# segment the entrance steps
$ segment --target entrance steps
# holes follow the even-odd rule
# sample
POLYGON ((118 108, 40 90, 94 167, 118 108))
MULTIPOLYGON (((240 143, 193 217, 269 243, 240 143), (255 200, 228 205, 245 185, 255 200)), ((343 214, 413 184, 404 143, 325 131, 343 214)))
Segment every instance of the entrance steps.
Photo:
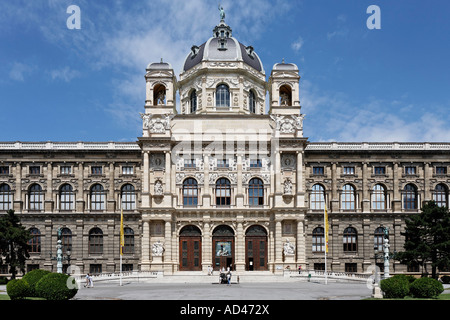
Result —
MULTIPOLYGON (((178 271, 171 275, 165 275, 147 280, 148 282, 169 283, 213 283, 211 284, 219 283, 219 271, 214 271, 212 275, 205 274, 201 271, 178 271)), ((232 271, 232 284, 240 283, 263 282, 275 282, 292 281, 292 277, 287 277, 282 274, 274 274, 269 271, 248 271, 240 272, 232 271)))

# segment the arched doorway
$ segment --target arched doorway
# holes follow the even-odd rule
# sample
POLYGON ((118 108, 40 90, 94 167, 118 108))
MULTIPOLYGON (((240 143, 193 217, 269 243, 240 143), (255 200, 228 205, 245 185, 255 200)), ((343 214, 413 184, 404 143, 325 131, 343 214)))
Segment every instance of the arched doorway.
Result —
POLYGON ((220 225, 214 229, 212 236, 214 237, 212 242, 213 246, 212 250, 213 252, 214 270, 221 270, 219 269, 230 267, 230 269, 234 269, 234 232, 232 228, 228 226, 224 225, 220 225))
POLYGON ((179 251, 180 271, 199 271, 202 269, 201 262, 201 233, 200 229, 193 225, 189 225, 184 227, 180 230, 179 245, 179 251))
POLYGON ((268 251, 267 246, 267 233, 264 227, 257 225, 253 225, 247 229, 245 242, 246 244, 246 270, 250 271, 259 270, 268 270, 268 263, 267 255, 268 251))

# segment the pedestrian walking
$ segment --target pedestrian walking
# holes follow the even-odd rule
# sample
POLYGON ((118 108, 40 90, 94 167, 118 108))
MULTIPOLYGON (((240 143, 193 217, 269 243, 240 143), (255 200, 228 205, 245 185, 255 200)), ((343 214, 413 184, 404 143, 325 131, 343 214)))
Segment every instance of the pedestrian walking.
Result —
POLYGON ((93 279, 91 274, 89 274, 89 286, 92 287, 93 287, 93 279))
POLYGON ((90 283, 89 278, 89 273, 87 273, 85 277, 85 283, 84 287, 88 287, 89 285, 89 281, 90 283))
POLYGON ((230 286, 231 284, 231 272, 232 271, 228 270, 227 275, 227 286, 230 286))

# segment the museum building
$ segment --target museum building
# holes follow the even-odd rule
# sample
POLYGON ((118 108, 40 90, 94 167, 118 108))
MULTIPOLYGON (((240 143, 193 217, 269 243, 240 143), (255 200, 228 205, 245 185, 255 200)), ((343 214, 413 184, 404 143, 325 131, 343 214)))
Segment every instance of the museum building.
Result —
MULTIPOLYGON (((269 274, 297 268, 323 270, 325 249, 324 210, 328 212, 329 230, 327 269, 332 271, 361 273, 376 262, 376 252, 382 248, 384 227, 389 229, 390 251, 402 251, 404 241, 405 217, 419 213, 423 201, 435 200, 439 205, 448 206, 449 185, 450 143, 369 143, 311 142, 304 136, 299 69, 295 64, 282 62, 274 65, 267 80, 263 64, 253 47, 244 45, 232 36, 232 30, 222 18, 207 42, 191 46, 178 79, 169 63, 161 61, 149 64, 145 72, 146 101, 140 113, 143 135, 133 142, 0 142, 0 213, 13 208, 32 235, 27 271, 38 268, 56 271, 55 253, 58 229, 61 235, 66 267, 69 263, 85 273, 119 272, 119 242, 120 216, 123 211, 125 240, 123 256, 123 271, 162 271, 166 276, 182 271, 196 271, 206 274, 211 265, 215 270, 230 267, 238 272, 265 271, 269 274)), ((390 272, 419 272, 417 267, 403 265, 392 259, 390 272)))

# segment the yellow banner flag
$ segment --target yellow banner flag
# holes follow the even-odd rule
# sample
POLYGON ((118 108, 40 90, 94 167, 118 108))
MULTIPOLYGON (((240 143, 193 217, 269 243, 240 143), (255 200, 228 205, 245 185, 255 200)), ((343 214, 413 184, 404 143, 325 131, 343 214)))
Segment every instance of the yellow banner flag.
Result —
POLYGON ((325 249, 328 254, 328 238, 329 228, 328 217, 326 204, 325 203, 324 216, 325 234, 325 249))
POLYGON ((124 235, 123 218, 123 208, 121 211, 120 229, 120 253, 121 257, 123 255, 124 239, 124 235))

